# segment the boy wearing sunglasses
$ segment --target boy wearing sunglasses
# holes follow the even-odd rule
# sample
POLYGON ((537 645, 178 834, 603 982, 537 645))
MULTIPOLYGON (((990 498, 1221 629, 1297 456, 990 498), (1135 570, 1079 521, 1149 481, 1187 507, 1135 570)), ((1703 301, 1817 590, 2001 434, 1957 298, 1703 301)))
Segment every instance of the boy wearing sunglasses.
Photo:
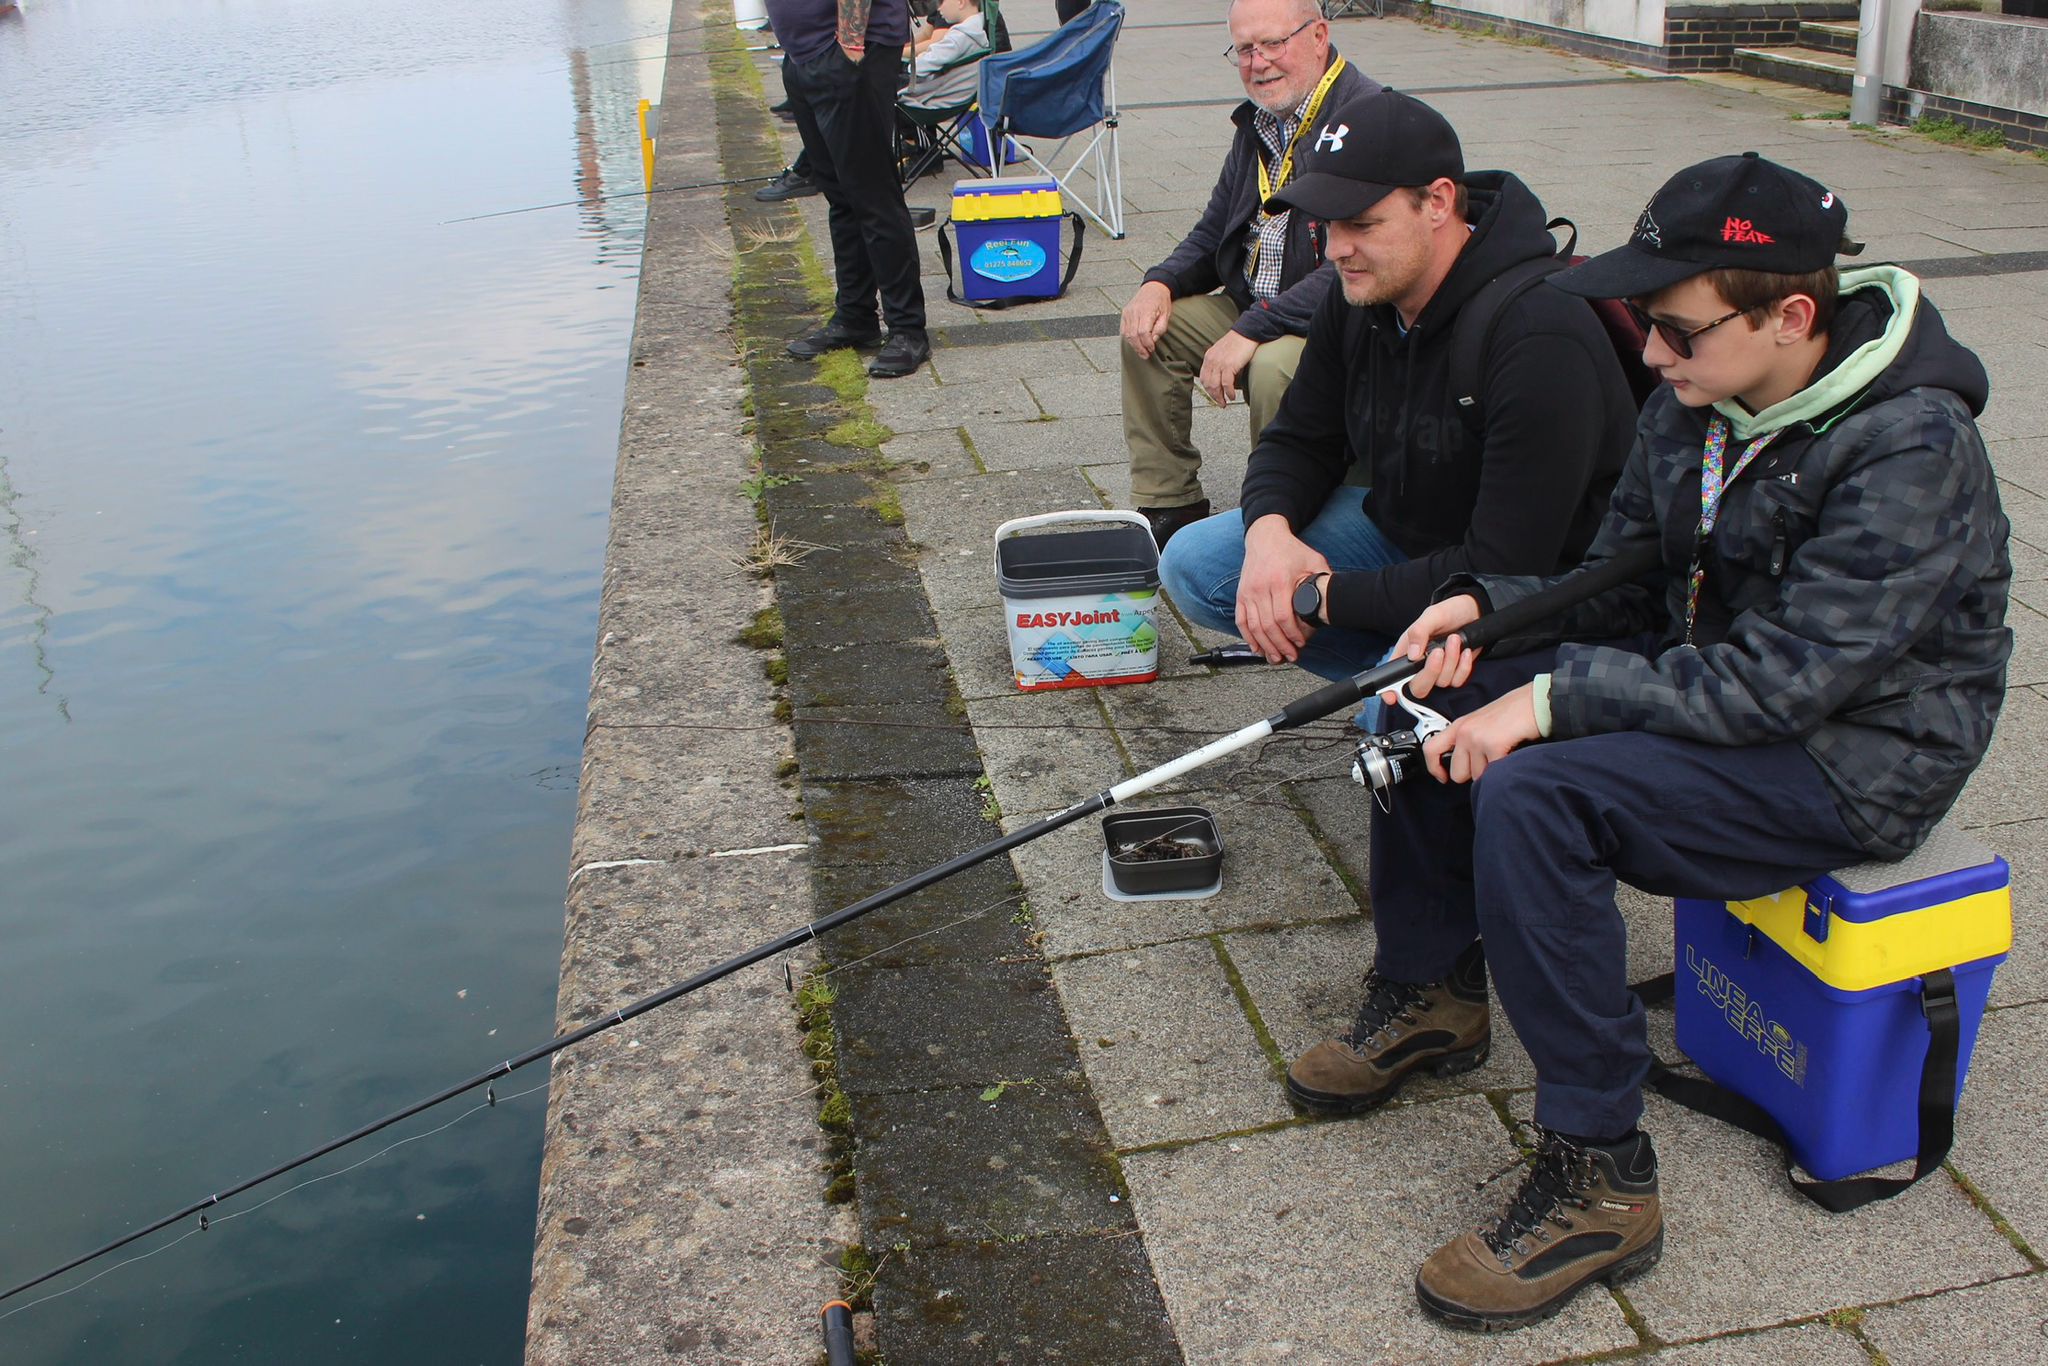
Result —
POLYGON ((1888 265, 1837 272, 1848 210, 1825 186, 1750 153, 1703 162, 1672 177, 1645 208, 1627 244, 1549 280, 1574 295, 1629 300, 1649 329, 1643 359, 1667 381, 1650 399, 1588 564, 1654 545, 1658 568, 1476 661, 1452 633, 1549 580, 1455 576, 1394 647, 1426 665, 1409 689, 1457 719, 1425 747, 1433 782, 1408 782, 1372 824, 1377 959, 1358 1024, 1295 1062, 1289 1090, 1313 1108, 1360 1110, 1387 1098, 1411 1071, 1476 1067, 1489 1047, 1486 973, 1537 1071, 1538 1154, 1504 1211, 1430 1255, 1415 1283, 1424 1309, 1455 1325, 1496 1330, 1547 1318, 1592 1280, 1618 1281, 1654 1265, 1664 1242, 1654 1150, 1637 1127, 1649 1057, 1641 1002, 1630 992, 1617 878, 1657 896, 1762 897, 1840 866, 1908 855, 1947 811, 1989 746, 2010 652, 2008 526, 1975 419, 1989 393, 1983 365, 1949 336, 1912 274, 1888 265))

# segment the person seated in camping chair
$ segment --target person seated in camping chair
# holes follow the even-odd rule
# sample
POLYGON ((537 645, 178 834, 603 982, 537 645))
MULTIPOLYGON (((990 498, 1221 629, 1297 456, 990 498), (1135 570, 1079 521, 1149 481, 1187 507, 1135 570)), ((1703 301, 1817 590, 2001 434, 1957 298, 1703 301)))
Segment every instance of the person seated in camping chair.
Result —
POLYGON ((1758 898, 1866 859, 1900 860, 1922 843, 1987 752, 2010 657, 2008 526, 1975 416, 1989 395, 1984 366, 1950 336, 1913 275, 1891 265, 1837 272, 1837 251, 1853 252, 1843 200, 1809 178, 1748 152, 1683 169, 1648 202, 1627 244, 1545 281, 1580 297, 1627 300, 1648 332, 1642 359, 1666 381, 1648 400, 1613 499, 1584 563, 1646 555, 1644 574, 1474 658, 1454 633, 1556 579, 1454 575, 1394 647, 1422 665, 1407 691, 1456 718, 1423 748, 1430 779, 1405 782, 1371 818, 1370 868, 1377 947, 1356 1023, 1293 1062, 1287 1084, 1295 1103, 1322 1112, 1360 1112, 1386 1102, 1410 1076, 1478 1067, 1490 1049, 1488 974, 1536 1072, 1536 1153, 1505 1209, 1435 1251, 1414 1283, 1424 1309, 1456 1326, 1495 1330, 1539 1321, 1593 1281, 1617 1282, 1653 1266, 1664 1244, 1656 1155, 1638 1124, 1650 1061, 1642 1003, 1630 988, 1617 878, 1660 897, 1758 898))
POLYGON ((936 12, 938 22, 924 35, 916 39, 906 50, 906 61, 910 63, 912 77, 932 76, 967 58, 986 54, 992 47, 981 0, 939 0, 936 12))

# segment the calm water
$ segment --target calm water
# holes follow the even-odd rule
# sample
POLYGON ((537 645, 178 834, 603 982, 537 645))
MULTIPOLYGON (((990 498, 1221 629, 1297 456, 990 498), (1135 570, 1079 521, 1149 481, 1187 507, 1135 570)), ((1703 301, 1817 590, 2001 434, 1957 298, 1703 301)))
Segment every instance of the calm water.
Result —
MULTIPOLYGON (((0 17, 0 1289, 545 1038, 550 1030, 582 721, 640 242, 640 188, 634 102, 657 93, 669 0, 23 0, 25 13, 0 17), (565 199, 579 206, 464 223, 458 217, 565 199)), ((174 1245, 165 1233, 122 1253, 160 1251, 0 1323, 0 1362, 510 1362, 519 1357, 544 1099, 536 1093, 174 1245)), ((309 1170, 330 1173, 384 1145, 376 1140, 309 1170)), ((458 1113, 447 1108, 385 1135, 420 1133, 458 1113)), ((500 1084, 506 1094, 545 1082, 538 1069, 500 1084)), ((246 1211, 283 1182, 223 1207, 246 1211)))

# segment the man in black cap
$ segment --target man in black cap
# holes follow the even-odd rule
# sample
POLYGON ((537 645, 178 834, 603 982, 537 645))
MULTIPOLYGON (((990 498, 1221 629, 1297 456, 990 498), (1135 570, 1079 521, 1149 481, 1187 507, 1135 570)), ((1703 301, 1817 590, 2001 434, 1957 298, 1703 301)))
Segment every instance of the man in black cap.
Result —
POLYGON ((1375 925, 1383 946, 1402 944, 1400 968, 1375 974, 1358 1026, 1294 1064, 1294 1093, 1327 1108, 1364 1109, 1388 1097, 1410 1072, 1477 1066, 1489 1047, 1484 973, 1461 984, 1457 968, 1482 945, 1505 1011, 1536 1068, 1537 1153, 1505 1211, 1429 1256, 1415 1283, 1424 1308, 1453 1324, 1497 1330, 1547 1318, 1592 1280, 1617 1281, 1652 1266, 1664 1244, 1655 1152, 1637 1126, 1649 1061, 1642 1004, 1629 988, 1616 878, 1655 894, 1719 900, 1763 897, 1847 864, 1904 858, 1947 811, 1989 745, 2009 653, 2007 524, 1975 421, 1989 387, 1979 360, 1950 338, 1911 274, 1889 265, 1837 273, 1848 211, 1825 186, 1749 153, 1681 170, 1650 200, 1626 245, 1550 279, 1562 292, 1628 300, 1650 333, 1642 356, 1662 377, 1586 564, 1655 548, 1656 568, 1475 661, 1453 634, 1431 660, 1426 645, 1543 586, 1545 579, 1459 575, 1402 635, 1395 649, 1425 664, 1408 689, 1458 718, 1424 750, 1435 782, 1408 782, 1374 823, 1375 925))
POLYGON ((1553 291, 1525 288, 1500 308, 1483 355, 1484 403, 1460 405, 1450 369, 1451 344, 1462 311, 1497 276, 1549 264, 1557 253, 1542 206, 1522 182, 1506 172, 1465 172, 1458 138, 1439 113, 1408 95, 1382 90, 1327 111, 1302 141, 1299 171, 1266 205, 1320 221, 1337 279, 1314 314, 1293 384, 1250 456, 1239 509, 1192 524, 1165 546, 1160 573, 1177 605, 1201 626, 1238 633, 1271 661, 1295 661, 1328 678, 1346 677, 1376 662, 1445 578, 1457 571, 1548 573, 1576 563, 1596 528, 1634 427, 1635 407, 1613 347, 1588 304, 1553 291))

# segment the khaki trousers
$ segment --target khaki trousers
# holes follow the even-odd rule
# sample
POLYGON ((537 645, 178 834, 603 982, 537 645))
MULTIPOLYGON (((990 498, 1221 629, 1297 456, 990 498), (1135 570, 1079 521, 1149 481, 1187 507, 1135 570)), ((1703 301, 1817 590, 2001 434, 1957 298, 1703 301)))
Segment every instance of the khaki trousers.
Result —
MULTIPOLYGON (((1241 312, 1227 295, 1214 294, 1175 299, 1168 324, 1150 358, 1142 358, 1126 343, 1122 349, 1122 394, 1125 429, 1130 456, 1133 505, 1140 508, 1175 508, 1199 502, 1205 497, 1198 476, 1201 457, 1191 440, 1193 385, 1205 353, 1231 329, 1241 312)), ((1298 364, 1303 338, 1287 336, 1259 346, 1241 381, 1250 417, 1250 439, 1253 444, 1275 413, 1298 364)))

